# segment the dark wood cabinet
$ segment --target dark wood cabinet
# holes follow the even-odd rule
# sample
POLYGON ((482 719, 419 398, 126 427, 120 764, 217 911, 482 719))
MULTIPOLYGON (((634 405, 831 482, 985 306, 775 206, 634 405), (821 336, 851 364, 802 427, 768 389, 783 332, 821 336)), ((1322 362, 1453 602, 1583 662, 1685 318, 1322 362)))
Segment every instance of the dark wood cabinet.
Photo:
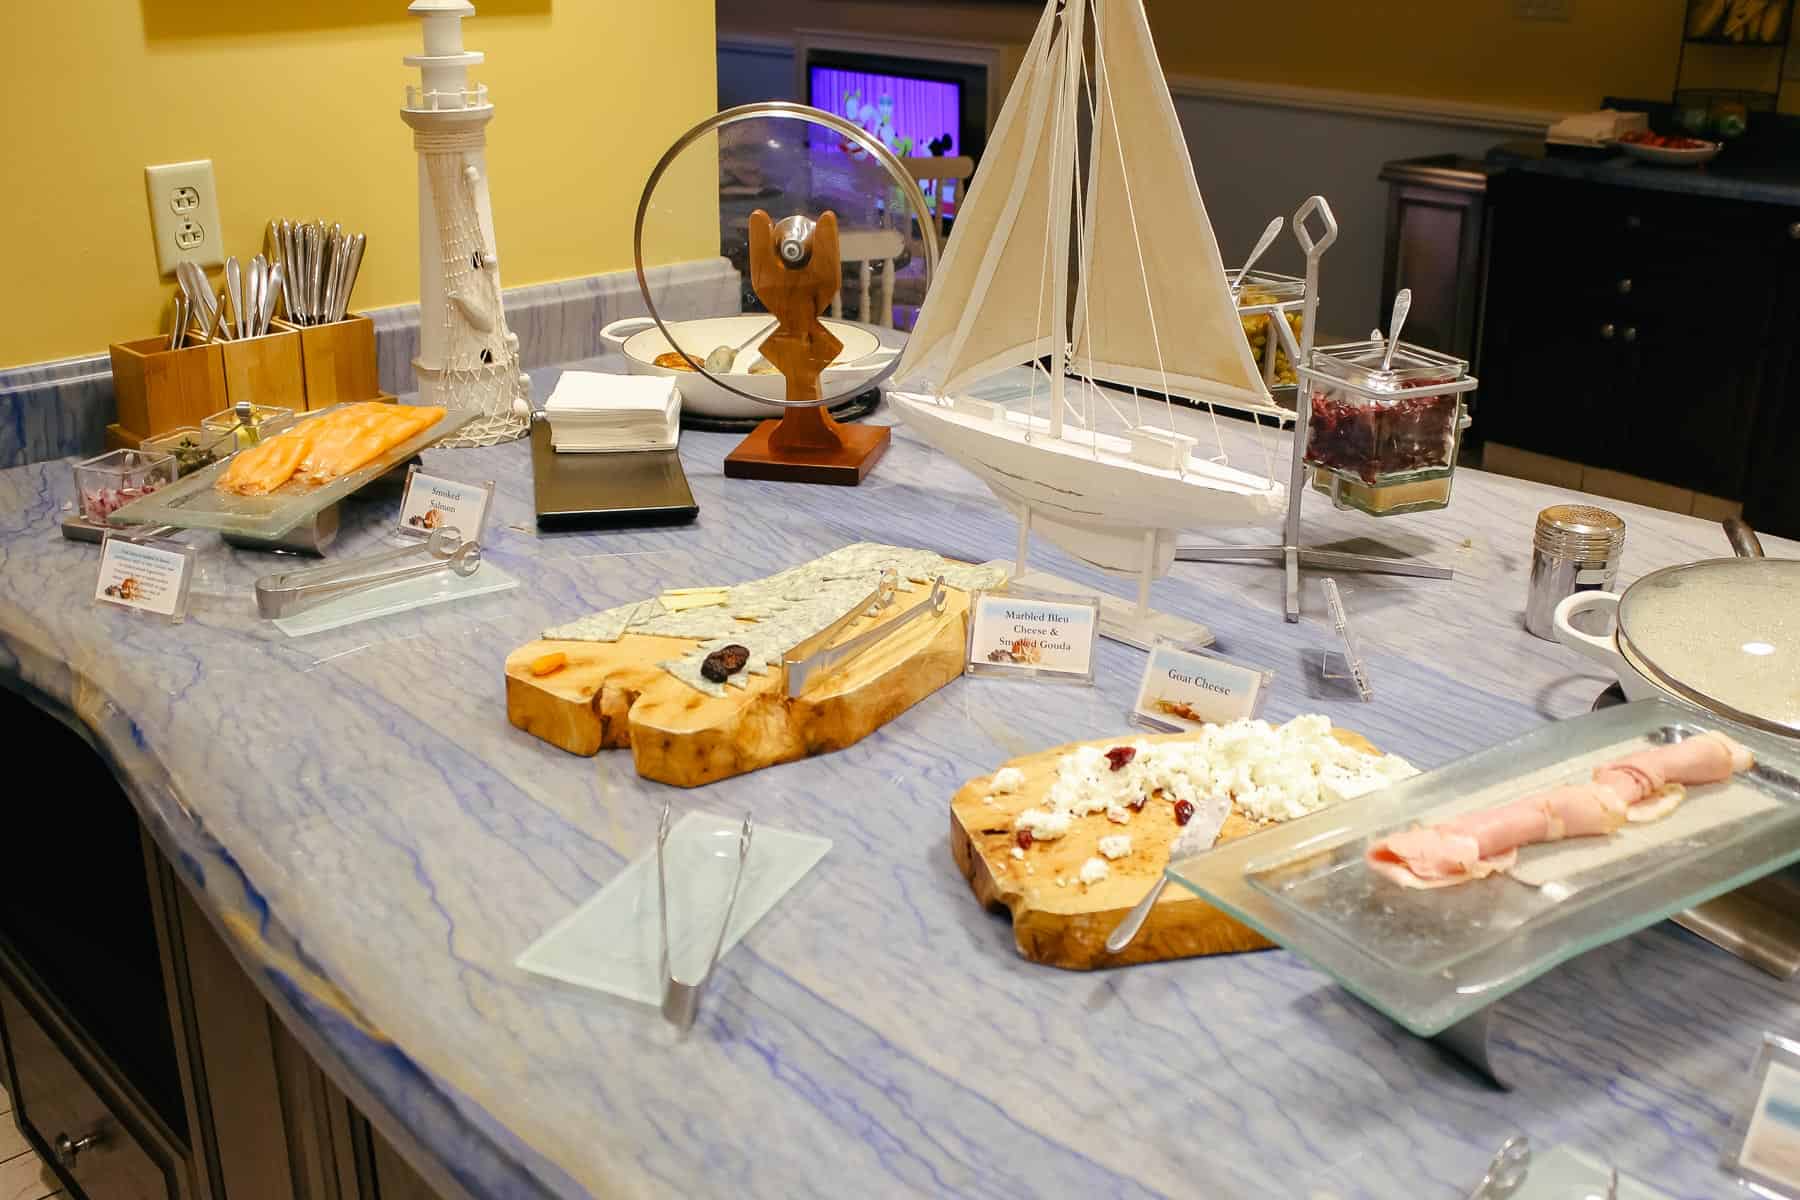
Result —
POLYGON ((1794 340, 1800 336, 1800 208, 1644 190, 1510 171, 1489 180, 1490 251, 1480 410, 1487 440, 1744 502, 1748 518, 1777 533, 1800 534, 1800 514, 1780 507, 1786 488, 1772 472, 1792 456, 1800 429, 1789 395, 1794 340))

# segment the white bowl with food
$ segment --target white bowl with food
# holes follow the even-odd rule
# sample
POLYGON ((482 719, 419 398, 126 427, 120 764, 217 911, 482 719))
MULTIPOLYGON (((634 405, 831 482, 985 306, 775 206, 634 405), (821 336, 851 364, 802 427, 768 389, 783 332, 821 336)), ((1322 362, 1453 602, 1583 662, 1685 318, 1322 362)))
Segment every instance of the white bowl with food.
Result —
MULTIPOLYGON (((759 354, 757 335, 774 320, 769 314, 751 313, 668 323, 680 352, 649 316, 617 319, 602 329, 600 335, 627 356, 629 373, 675 378, 684 410, 701 416, 719 418, 776 418, 782 410, 778 404, 764 404, 733 393, 683 360, 681 351, 702 360, 716 348, 744 346, 736 355, 732 371, 713 373, 733 388, 772 400, 785 399, 786 379, 759 354)), ((899 349, 883 347, 876 332, 858 324, 826 318, 821 322, 844 346, 822 376, 821 386, 827 395, 848 397, 861 391, 888 367, 899 349)))
POLYGON ((1722 151, 1722 143, 1683 136, 1665 136, 1634 130, 1615 141, 1616 148, 1632 158, 1661 165, 1675 165, 1696 166, 1710 161, 1722 151))

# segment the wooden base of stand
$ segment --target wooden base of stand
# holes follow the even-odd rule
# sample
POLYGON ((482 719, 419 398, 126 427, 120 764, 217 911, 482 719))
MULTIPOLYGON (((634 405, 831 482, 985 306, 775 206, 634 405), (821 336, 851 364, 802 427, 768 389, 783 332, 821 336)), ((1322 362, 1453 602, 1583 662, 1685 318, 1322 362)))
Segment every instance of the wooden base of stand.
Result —
POLYGON ((889 426, 840 426, 820 409, 791 410, 782 420, 763 421, 724 461, 726 477, 847 486, 858 486, 886 450, 892 437, 889 426), (813 444, 795 444, 787 435, 794 431, 783 427, 815 417, 824 418, 820 426, 830 437, 810 440, 813 444))

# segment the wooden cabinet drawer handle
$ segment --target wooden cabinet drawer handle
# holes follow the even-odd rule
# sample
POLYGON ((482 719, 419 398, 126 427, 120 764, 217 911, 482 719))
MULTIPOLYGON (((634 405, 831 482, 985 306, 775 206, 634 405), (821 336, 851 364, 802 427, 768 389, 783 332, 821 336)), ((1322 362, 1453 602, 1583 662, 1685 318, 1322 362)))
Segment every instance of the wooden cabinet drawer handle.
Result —
POLYGON ((1787 230, 1789 238, 1795 240, 1800 240, 1800 220, 1789 225, 1787 230))
POLYGON ((1635 326, 1626 326, 1622 332, 1622 337, 1624 341, 1628 343, 1635 342, 1638 332, 1635 326))
POLYGON ((1615 331, 1615 326, 1611 323, 1604 323, 1599 330, 1599 334, 1602 340, 1610 340, 1614 337, 1615 331))
POLYGON ((58 1163, 66 1169, 73 1170, 81 1153, 96 1149, 105 1143, 103 1134, 97 1130, 77 1139, 71 1137, 66 1133, 59 1133, 54 1140, 53 1147, 58 1163))
POLYGON ((1619 280, 1616 286, 1617 292, 1622 295, 1629 294, 1633 291, 1633 281, 1628 277, 1619 280))

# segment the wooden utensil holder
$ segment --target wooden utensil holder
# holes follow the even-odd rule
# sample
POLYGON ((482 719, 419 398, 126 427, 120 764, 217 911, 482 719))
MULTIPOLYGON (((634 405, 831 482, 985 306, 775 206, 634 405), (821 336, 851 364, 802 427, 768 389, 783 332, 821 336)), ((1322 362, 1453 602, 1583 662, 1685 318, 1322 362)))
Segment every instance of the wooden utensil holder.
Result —
POLYGON ((277 328, 296 330, 300 339, 306 410, 318 410, 344 401, 362 401, 378 398, 380 391, 373 322, 368 316, 352 315, 340 321, 322 325, 301 327, 278 321, 277 328))
POLYGON ((164 335, 112 344, 110 351, 118 423, 123 431, 140 439, 183 425, 196 425, 206 416, 229 406, 223 347, 207 344, 167 350, 168 336, 164 335))
POLYGON ((222 352, 228 402, 224 408, 243 400, 266 406, 290 408, 297 412, 308 408, 308 396, 302 368, 303 354, 300 334, 292 331, 273 330, 257 337, 218 343, 222 352))

